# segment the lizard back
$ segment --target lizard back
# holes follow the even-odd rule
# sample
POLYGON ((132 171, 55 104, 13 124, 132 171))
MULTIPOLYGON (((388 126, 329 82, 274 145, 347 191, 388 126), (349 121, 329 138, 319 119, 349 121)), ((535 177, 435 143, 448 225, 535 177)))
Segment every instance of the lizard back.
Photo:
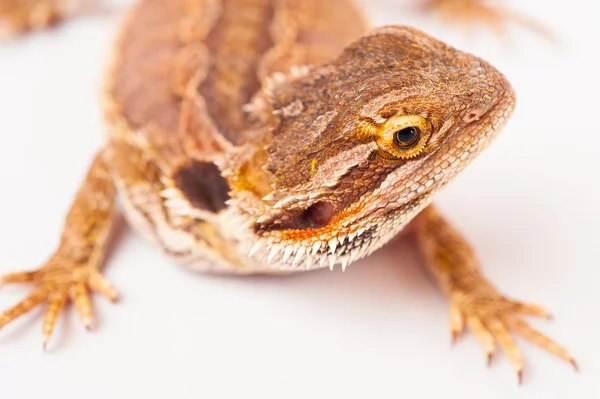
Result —
POLYGON ((133 7, 123 25, 116 49, 107 91, 111 104, 112 117, 119 116, 124 118, 132 131, 145 131, 146 136, 160 151, 164 145, 173 147, 174 142, 187 142, 195 152, 212 151, 220 147, 217 137, 222 136, 231 143, 238 144, 243 141, 243 133, 250 124, 242 108, 260 87, 262 82, 275 72, 288 72, 293 65, 321 64, 333 58, 343 47, 362 33, 368 27, 359 10, 348 0, 319 1, 314 0, 174 0, 167 2, 159 0, 142 0, 133 7))

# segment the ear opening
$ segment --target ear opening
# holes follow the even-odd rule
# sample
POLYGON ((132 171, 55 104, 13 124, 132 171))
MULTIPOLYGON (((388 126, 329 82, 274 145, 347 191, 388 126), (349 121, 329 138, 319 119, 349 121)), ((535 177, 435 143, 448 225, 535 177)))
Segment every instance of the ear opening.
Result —
POLYGON ((184 165, 177 170, 172 178, 175 184, 186 198, 194 207, 216 213, 226 208, 225 202, 230 198, 229 195, 230 188, 227 182, 222 176, 218 167, 213 162, 193 161, 184 165))

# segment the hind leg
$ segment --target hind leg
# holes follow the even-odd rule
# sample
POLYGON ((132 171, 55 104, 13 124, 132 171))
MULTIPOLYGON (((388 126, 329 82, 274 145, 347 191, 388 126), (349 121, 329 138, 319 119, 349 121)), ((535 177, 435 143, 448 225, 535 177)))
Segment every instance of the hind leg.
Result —
POLYGON ((85 6, 89 5, 100 0, 0 0, 0 39, 14 36, 28 32, 46 28, 58 23, 79 11, 85 6))
POLYGON ((504 5, 498 4, 490 0, 420 0, 421 9, 437 14, 442 19, 459 24, 467 33, 473 25, 480 23, 489 27, 495 31, 498 35, 503 35, 508 24, 515 23, 536 32, 549 40, 553 40, 553 34, 546 27, 530 18, 511 10, 504 5))

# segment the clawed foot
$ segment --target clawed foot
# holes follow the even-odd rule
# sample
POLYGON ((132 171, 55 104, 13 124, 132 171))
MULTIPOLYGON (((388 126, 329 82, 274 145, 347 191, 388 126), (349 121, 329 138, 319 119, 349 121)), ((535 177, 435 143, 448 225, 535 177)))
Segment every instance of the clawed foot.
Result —
POLYGON ((554 40, 553 34, 547 28, 535 21, 520 14, 513 12, 506 8, 500 5, 494 5, 485 0, 424 0, 422 8, 436 14, 443 19, 449 21, 458 23, 467 33, 471 26, 477 23, 481 23, 491 28, 499 35, 503 35, 505 31, 505 26, 510 23, 516 23, 540 34, 550 41, 554 40))
POLYGON ((84 325, 89 329, 92 325, 93 315, 89 292, 98 292, 113 302, 117 300, 118 296, 114 286, 104 278, 98 270, 87 265, 75 265, 71 262, 52 259, 47 265, 35 271, 8 274, 0 278, 0 286, 12 283, 27 283, 32 284, 34 288, 30 295, 19 303, 0 314, 0 328, 39 305, 44 303, 47 305, 43 323, 43 339, 45 348, 54 328, 59 314, 68 300, 72 301, 84 325))
POLYGON ((53 0, 22 1, 20 0, 0 0, 0 39, 17 35, 26 31, 44 28, 54 24, 60 20, 62 16, 62 10, 59 8, 60 2, 53 0))
POLYGON ((463 330, 466 323, 486 352, 489 365, 495 353, 496 342, 507 355, 516 372, 519 383, 521 383, 524 364, 522 356, 510 333, 517 334, 536 345, 562 359, 567 360, 577 371, 577 365, 574 359, 564 348, 529 325, 521 319, 521 315, 529 315, 550 318, 550 314, 542 308, 536 305, 522 303, 510 300, 500 295, 491 286, 481 286, 471 290, 455 288, 451 294, 450 323, 454 342, 463 330))
POLYGON ((107 10, 106 6, 98 0, 0 0, 0 40, 6 39, 33 31, 44 29, 53 26, 70 17, 77 14, 107 10))

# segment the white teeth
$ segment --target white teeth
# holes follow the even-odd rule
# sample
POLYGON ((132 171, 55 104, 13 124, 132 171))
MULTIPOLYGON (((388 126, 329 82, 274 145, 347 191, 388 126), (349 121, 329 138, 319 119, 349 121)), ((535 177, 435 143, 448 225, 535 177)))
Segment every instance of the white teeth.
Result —
POLYGON ((348 257, 342 257, 340 260, 341 265, 342 269, 342 271, 345 271, 347 266, 348 266, 349 261, 348 257))
POLYGON ((334 254, 336 249, 337 244, 338 240, 335 237, 330 240, 329 241, 328 243, 331 255, 332 254, 334 254))
POLYGON ((278 201, 275 205, 274 203, 273 208, 277 209, 281 208, 290 203, 294 201, 296 199, 293 197, 289 197, 278 201))
POLYGON ((256 242, 251 249, 248 256, 251 257, 258 251, 263 247, 264 242, 260 240, 256 242))
POLYGON ((322 256, 319 261, 319 263, 320 267, 324 267, 327 261, 327 257, 326 256, 322 256))
POLYGON ((349 239, 349 241, 353 241, 356 237, 357 236, 357 232, 353 232, 351 233, 350 233, 348 237, 349 239))
POLYGON ((257 223, 262 224, 270 220, 272 218, 268 215, 261 215, 256 221, 257 223))
POLYGON ((360 250, 354 250, 356 251, 352 251, 350 257, 349 262, 352 263, 358 259, 360 258, 361 252, 360 250))
POLYGON ((321 241, 316 241, 312 246, 312 252, 311 252, 314 257, 318 252, 321 247, 322 243, 321 241))
MULTIPOLYGON (((307 240, 295 243, 291 243, 287 240, 281 240, 269 235, 268 240, 262 239, 255 242, 249 252, 250 257, 258 255, 260 258, 265 259, 267 264, 296 269, 301 269, 310 270, 328 266, 332 272, 335 268, 336 264, 340 265, 343 273, 349 265, 362 258, 373 249, 374 243, 366 242, 358 248, 348 248, 347 244, 352 242, 354 235, 359 235, 358 229, 355 233, 350 233, 344 237, 334 237, 329 240, 307 240)), ((366 229, 360 229, 364 232, 366 229)))
POLYGON ((267 201, 271 201, 276 200, 276 196, 277 196, 275 192, 271 192, 271 193, 262 198, 262 200, 267 201))
POLYGON ((304 246, 300 246, 297 251, 293 261, 291 265, 295 265, 299 263, 303 259, 305 252, 305 248, 304 246))
POLYGON ((366 229, 364 228, 359 228, 357 231, 357 235, 360 236, 364 233, 366 229))
POLYGON ((311 269, 313 262, 312 256, 309 254, 307 254, 305 264, 305 268, 308 272, 311 269))
POLYGON ((163 198, 171 198, 179 196, 179 194, 177 190, 173 188, 169 188, 165 189, 160 192, 160 196, 163 198))
POLYGON ((285 247, 284 253, 282 258, 282 262, 284 263, 288 262, 287 261, 293 253, 294 252, 294 248, 290 245, 289 245, 285 247))
POLYGON ((250 219, 244 223, 241 228, 242 230, 249 229, 254 226, 255 222, 255 220, 254 219, 250 219))
POLYGON ((281 245, 279 244, 274 244, 272 247, 267 259, 267 263, 269 263, 270 264, 279 253, 281 249, 281 245))

